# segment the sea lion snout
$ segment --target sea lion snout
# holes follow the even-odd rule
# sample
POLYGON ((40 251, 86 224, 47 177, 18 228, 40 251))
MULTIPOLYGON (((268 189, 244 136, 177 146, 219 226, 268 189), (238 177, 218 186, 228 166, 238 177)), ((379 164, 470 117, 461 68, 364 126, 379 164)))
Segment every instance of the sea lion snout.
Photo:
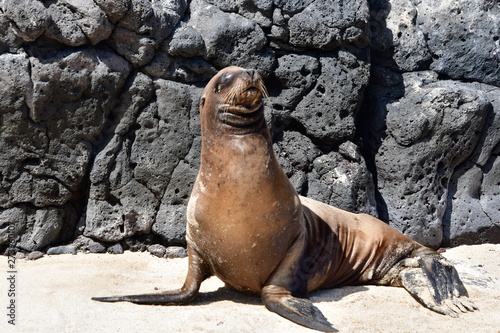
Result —
POLYGON ((242 69, 236 72, 230 73, 227 77, 221 76, 221 80, 231 80, 231 84, 223 99, 223 103, 226 106, 242 106, 243 108, 234 108, 235 113, 250 113, 255 111, 261 107, 263 96, 268 96, 262 79, 258 72, 252 69, 242 69))
POLYGON ((247 87, 244 91, 240 94, 241 104, 247 106, 253 105, 259 102, 262 97, 263 84, 261 78, 259 74, 256 70, 250 69, 244 69, 240 75, 240 79, 244 81, 247 87))
POLYGON ((244 69, 241 74, 241 78, 247 80, 250 84, 255 82, 261 79, 260 76, 256 70, 252 69, 244 69))

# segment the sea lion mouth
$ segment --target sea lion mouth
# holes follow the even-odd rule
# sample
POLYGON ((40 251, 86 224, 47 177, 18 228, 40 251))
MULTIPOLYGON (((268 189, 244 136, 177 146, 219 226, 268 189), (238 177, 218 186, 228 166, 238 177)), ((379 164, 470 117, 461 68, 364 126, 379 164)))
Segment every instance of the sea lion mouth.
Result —
POLYGON ((257 75, 255 79, 253 77, 250 81, 248 78, 238 79, 227 93, 218 106, 217 109, 218 116, 222 123, 234 127, 242 128, 255 126, 257 123, 261 123, 264 117, 263 97, 268 97, 267 91, 260 76, 257 75))
POLYGON ((262 121, 264 117, 263 106, 262 102, 256 103, 249 106, 239 105, 233 105, 223 104, 219 105, 217 115, 218 113, 218 117, 222 123, 230 126, 239 128, 250 127, 262 121))
POLYGON ((260 106, 262 102, 263 95, 267 94, 263 85, 260 80, 255 84, 248 84, 247 82, 241 81, 234 85, 232 89, 228 91, 228 92, 223 99, 221 105, 222 106, 228 109, 235 108, 236 112, 243 113, 247 113, 256 111, 260 106))

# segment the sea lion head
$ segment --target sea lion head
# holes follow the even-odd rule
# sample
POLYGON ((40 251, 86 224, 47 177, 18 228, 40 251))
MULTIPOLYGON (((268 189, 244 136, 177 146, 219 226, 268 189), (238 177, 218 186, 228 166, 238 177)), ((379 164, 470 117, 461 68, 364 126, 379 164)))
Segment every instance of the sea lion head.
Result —
POLYGON ((264 108, 263 97, 267 97, 267 92, 262 79, 258 72, 254 70, 232 66, 223 69, 212 78, 204 89, 200 102, 200 115, 202 126, 208 126, 211 131, 218 130, 235 134, 242 134, 256 131, 263 126, 265 122, 264 117, 264 108))

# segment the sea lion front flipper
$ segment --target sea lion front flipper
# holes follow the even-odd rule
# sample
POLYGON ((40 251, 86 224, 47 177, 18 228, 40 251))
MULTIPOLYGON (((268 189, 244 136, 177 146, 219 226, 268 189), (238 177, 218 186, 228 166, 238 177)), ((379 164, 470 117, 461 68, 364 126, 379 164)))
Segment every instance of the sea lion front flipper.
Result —
POLYGON ((188 272, 183 287, 179 289, 153 294, 146 294, 119 296, 99 297, 92 297, 92 300, 104 302, 118 302, 125 301, 140 304, 162 305, 185 304, 191 302, 198 294, 199 289, 202 282, 211 275, 209 267, 206 263, 193 248, 188 245, 188 255, 189 259, 188 272))
POLYGON ((453 317, 458 317, 459 313, 478 310, 473 302, 469 300, 467 292, 456 270, 451 263, 442 256, 436 253, 426 253, 417 258, 411 258, 418 260, 418 267, 407 267, 401 270, 399 275, 402 286, 415 298, 421 303, 433 311, 453 317))
POLYGON ((283 317, 303 326, 323 332, 339 332, 331 326, 331 325, 321 312, 309 299, 293 297, 290 292, 283 287, 274 285, 266 285, 262 291, 261 297, 267 309, 280 315, 283 317))

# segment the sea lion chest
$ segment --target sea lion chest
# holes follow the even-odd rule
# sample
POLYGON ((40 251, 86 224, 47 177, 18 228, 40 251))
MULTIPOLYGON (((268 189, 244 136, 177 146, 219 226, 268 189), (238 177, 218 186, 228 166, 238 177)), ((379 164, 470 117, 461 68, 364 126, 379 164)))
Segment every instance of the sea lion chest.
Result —
POLYGON ((286 178, 265 138, 256 133, 243 136, 231 136, 205 142, 202 151, 200 170, 188 206, 188 239, 203 258, 208 261, 214 273, 226 283, 240 290, 259 292, 269 276, 286 254, 299 228, 298 218, 300 203, 298 197, 286 178))

